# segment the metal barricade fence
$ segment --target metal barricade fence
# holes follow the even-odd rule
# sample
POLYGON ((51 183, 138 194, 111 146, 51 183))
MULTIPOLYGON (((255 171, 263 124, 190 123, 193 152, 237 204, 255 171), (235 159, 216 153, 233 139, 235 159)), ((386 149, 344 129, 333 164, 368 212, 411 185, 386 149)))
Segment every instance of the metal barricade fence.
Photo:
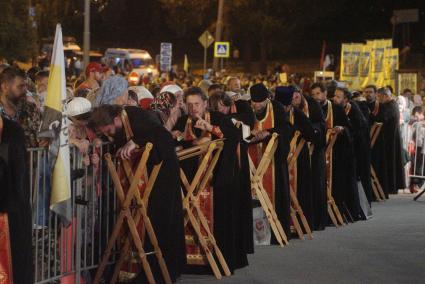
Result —
POLYGON ((423 192, 425 189, 425 182, 424 184, 425 178, 425 121, 421 121, 419 122, 415 122, 412 126, 412 132, 410 145, 409 150, 411 161, 411 165, 410 176, 409 174, 411 184, 417 185, 423 192))
MULTIPOLYGON (((29 149, 31 199, 33 214, 33 243, 34 261, 35 283, 90 283, 96 268, 100 262, 103 251, 109 239, 110 233, 116 220, 117 200, 107 169, 102 160, 104 151, 109 151, 108 144, 96 149, 100 158, 97 166, 91 164, 86 168, 83 163, 83 156, 76 147, 71 147, 70 151, 71 179, 71 197, 72 219, 71 225, 65 226, 56 214, 49 209, 51 189, 50 179, 52 174, 48 166, 49 158, 48 150, 42 148, 33 148, 29 149)), ((115 262, 115 253, 111 262, 115 262)), ((94 150, 91 146, 89 154, 94 150)))

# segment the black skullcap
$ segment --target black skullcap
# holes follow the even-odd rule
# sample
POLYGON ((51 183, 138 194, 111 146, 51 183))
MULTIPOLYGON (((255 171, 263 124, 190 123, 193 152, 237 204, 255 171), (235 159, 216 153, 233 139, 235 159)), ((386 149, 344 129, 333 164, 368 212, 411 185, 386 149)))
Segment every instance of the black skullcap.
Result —
POLYGON ((250 87, 249 91, 250 91, 251 100, 254 102, 262 102, 266 100, 269 96, 269 93, 267 89, 264 84, 260 83, 259 83, 250 87))
POLYGON ((275 100, 281 103, 285 106, 289 106, 292 103, 293 95, 296 90, 297 89, 292 86, 277 86, 275 92, 275 100))

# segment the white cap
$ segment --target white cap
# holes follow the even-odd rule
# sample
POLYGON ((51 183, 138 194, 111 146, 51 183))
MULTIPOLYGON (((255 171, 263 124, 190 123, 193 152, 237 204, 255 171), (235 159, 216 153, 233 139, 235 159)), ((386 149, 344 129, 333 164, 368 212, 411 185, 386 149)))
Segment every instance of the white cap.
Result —
POLYGON ((70 117, 77 116, 91 111, 92 106, 91 102, 87 99, 82 97, 76 97, 66 104, 66 107, 65 114, 70 117))
POLYGON ((229 96, 231 98, 235 96, 238 96, 239 94, 235 92, 231 91, 226 91, 225 94, 229 96))
POLYGON ((182 87, 181 89, 178 85, 172 84, 174 85, 168 85, 163 87, 160 91, 160 93, 164 93, 166 92, 171 93, 175 95, 179 92, 183 92, 182 87))
POLYGON ((132 86, 127 89, 130 90, 136 93, 137 95, 138 101, 139 101, 143 99, 152 99, 154 98, 150 91, 146 88, 143 86, 132 86))

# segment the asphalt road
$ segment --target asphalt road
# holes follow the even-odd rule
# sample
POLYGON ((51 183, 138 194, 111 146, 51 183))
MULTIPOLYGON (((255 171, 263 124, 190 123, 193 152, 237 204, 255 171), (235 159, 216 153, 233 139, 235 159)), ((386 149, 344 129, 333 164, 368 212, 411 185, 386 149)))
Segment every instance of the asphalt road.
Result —
POLYGON ((238 270, 230 277, 226 277, 219 281, 211 275, 185 275, 180 279, 179 284, 210 283, 228 284, 233 283, 271 284, 290 283, 345 283, 425 283, 425 195, 417 201, 412 201, 412 194, 400 194, 385 202, 373 204, 373 218, 367 221, 359 222, 337 229, 329 226, 325 231, 314 232, 314 239, 301 241, 294 238, 286 248, 280 248, 276 246, 256 247, 256 253, 249 257, 250 265, 244 269, 238 270))

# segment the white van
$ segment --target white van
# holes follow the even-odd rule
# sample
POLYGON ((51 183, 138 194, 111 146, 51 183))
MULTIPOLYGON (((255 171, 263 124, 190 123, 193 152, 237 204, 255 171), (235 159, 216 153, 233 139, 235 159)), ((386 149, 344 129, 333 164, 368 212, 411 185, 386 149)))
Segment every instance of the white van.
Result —
POLYGON ((105 53, 104 60, 103 58, 104 63, 110 67, 118 66, 129 73, 129 80, 132 85, 136 85, 140 83, 140 79, 143 75, 148 74, 153 76, 157 76, 158 72, 154 64, 154 62, 151 56, 147 51, 139 49, 110 48, 108 48, 105 53), (129 66, 132 70, 127 70, 129 66))

